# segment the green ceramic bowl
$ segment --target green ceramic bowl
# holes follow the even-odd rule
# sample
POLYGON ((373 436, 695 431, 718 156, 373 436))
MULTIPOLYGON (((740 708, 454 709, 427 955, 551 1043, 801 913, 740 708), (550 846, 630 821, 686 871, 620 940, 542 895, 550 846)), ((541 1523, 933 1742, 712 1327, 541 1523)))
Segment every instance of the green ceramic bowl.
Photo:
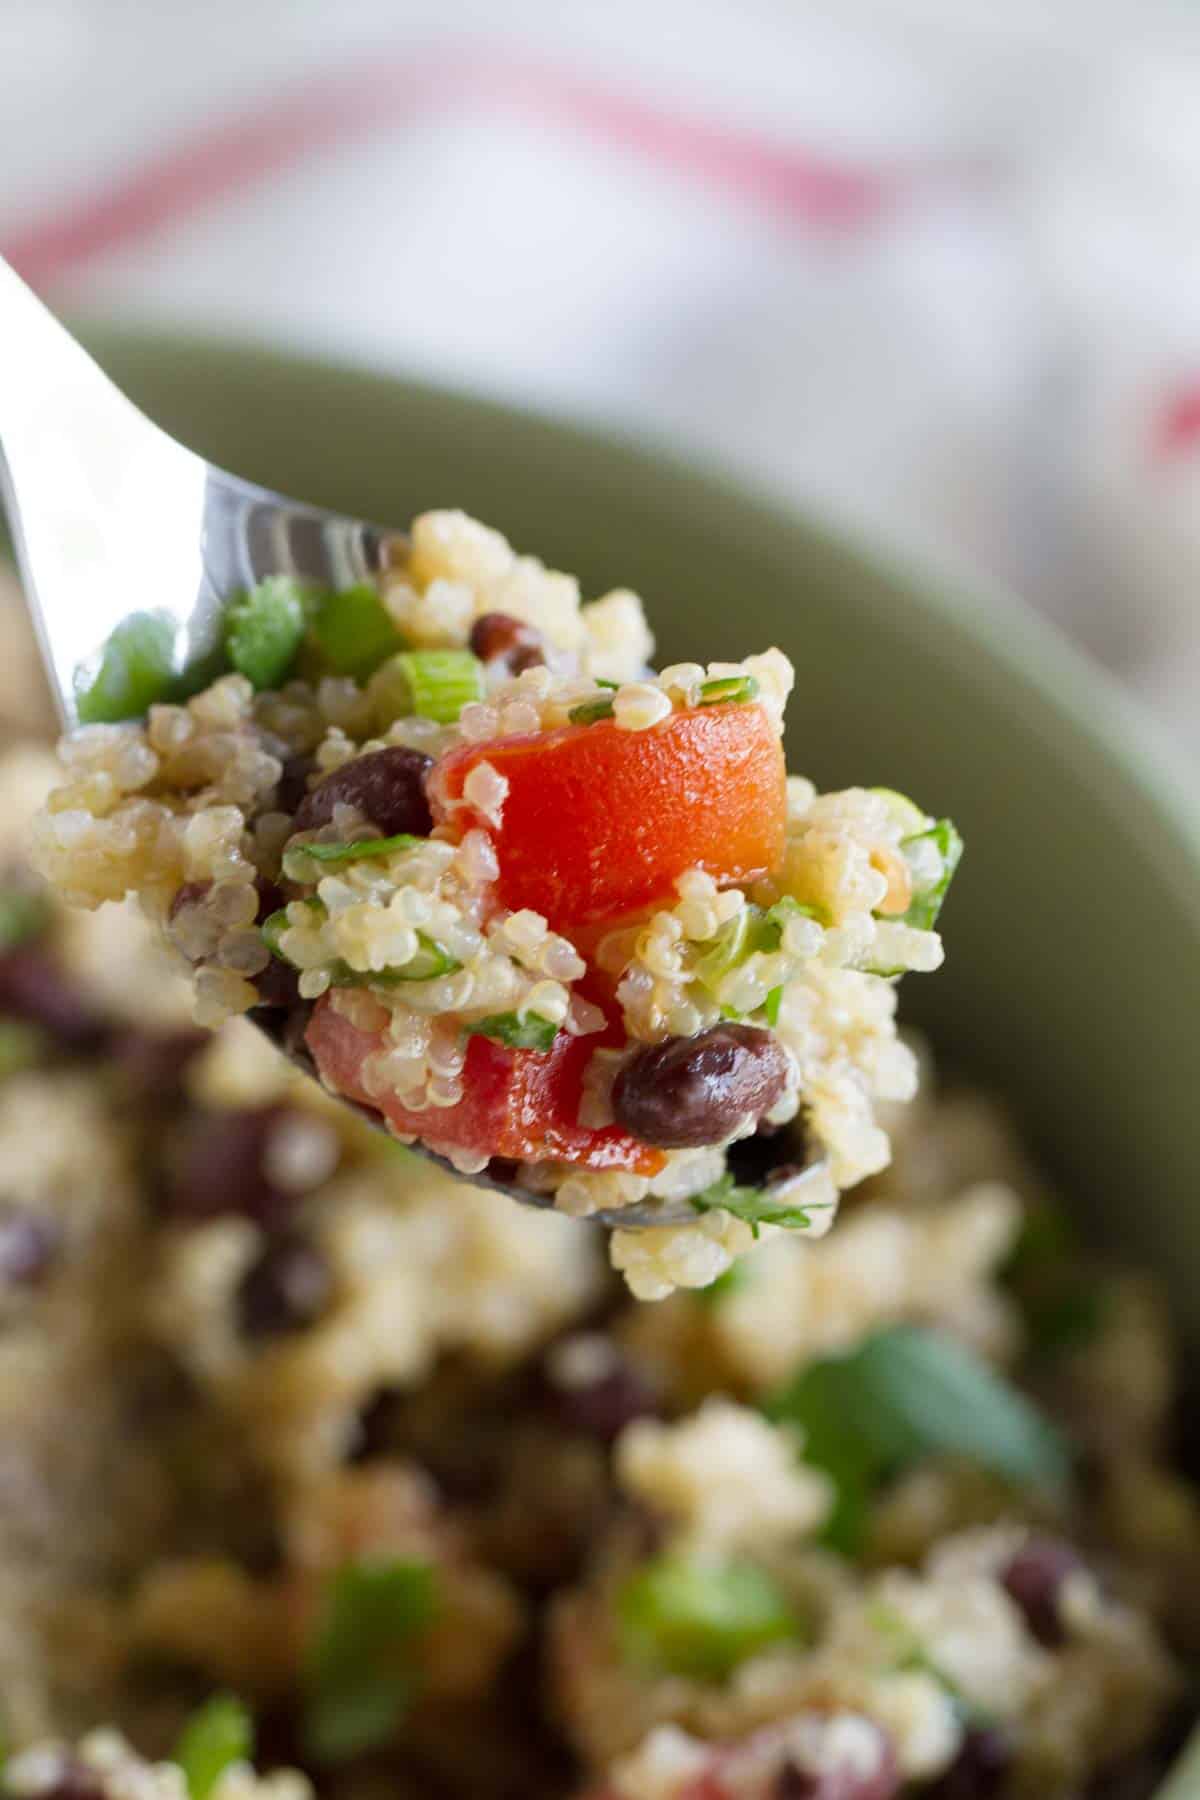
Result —
MULTIPOLYGON (((397 523, 426 506, 463 505, 557 565, 578 571, 590 592, 625 583, 644 594, 663 658, 739 656, 778 642, 798 669, 788 731, 789 764, 825 785, 889 783, 958 820, 968 853, 943 921, 950 956, 942 974, 905 985, 907 1015, 931 1029, 944 1056, 1003 1089, 1095 1236, 1118 1244, 1164 1277, 1194 1346, 1200 1346, 1200 1055, 1200 809, 1184 774, 1147 745, 1149 725, 1057 638, 1012 603, 996 605, 965 581, 899 561, 658 452, 449 392, 244 349, 94 332, 87 335, 118 381, 166 427, 221 464, 303 498, 397 523)), ((1200 1797, 1200 1745, 1160 1798, 1200 1797)))

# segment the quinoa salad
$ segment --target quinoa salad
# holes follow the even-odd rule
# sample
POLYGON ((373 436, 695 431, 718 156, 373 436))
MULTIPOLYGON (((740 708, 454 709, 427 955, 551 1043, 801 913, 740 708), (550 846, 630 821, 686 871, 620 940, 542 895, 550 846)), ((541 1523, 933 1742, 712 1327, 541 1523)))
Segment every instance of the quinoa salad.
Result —
POLYGON ((709 1287, 640 1305, 609 1267, 598 1227, 497 1202, 418 1158, 302 1077, 243 1019, 196 1031, 187 990, 135 910, 59 911, 19 864, 23 811, 53 777, 43 752, 17 751, 0 764, 0 865, 0 1307, 0 1707, 6 1792, 17 1800, 1086 1800, 1148 1800, 1196 1712, 1200 1630, 1200 1494, 1180 1466, 1178 1353, 1157 1287, 1139 1271, 1092 1256, 996 1102, 940 1082, 919 1041, 903 1050, 922 1078, 912 1104, 880 1103, 892 1160, 848 1195, 835 1233, 769 1232, 709 1287))
POLYGON ((820 1235, 832 1224, 840 1192, 885 1167, 890 1149, 881 1110, 913 1098, 917 1065, 895 1029, 897 977, 941 964, 935 921, 962 848, 955 828, 888 787, 825 793, 785 771, 781 734, 794 671, 777 649, 734 662, 650 668, 653 645, 638 597, 624 589, 581 604, 580 587, 459 512, 431 512, 390 545, 379 585, 320 595, 276 576, 230 605, 222 642, 184 698, 151 614, 127 620, 80 683, 80 726, 62 745, 65 776, 36 825, 36 860, 50 884, 71 904, 91 908, 135 893, 191 975, 200 1024, 251 1012, 336 1094, 370 1111, 402 1143, 422 1142, 464 1175, 490 1176, 572 1216, 638 1225, 614 1233, 612 1257, 640 1299, 712 1283, 767 1227, 820 1235))

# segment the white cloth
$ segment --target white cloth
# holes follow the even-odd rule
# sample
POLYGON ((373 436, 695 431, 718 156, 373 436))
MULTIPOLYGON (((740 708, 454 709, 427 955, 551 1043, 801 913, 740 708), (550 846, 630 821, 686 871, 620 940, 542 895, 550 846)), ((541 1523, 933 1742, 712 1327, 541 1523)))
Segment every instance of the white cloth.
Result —
POLYGON ((493 0, 2 0, 0 8, 0 244, 54 303, 302 345, 663 434, 896 537, 948 547, 1026 596, 1142 689, 1199 751, 1200 606, 1200 111, 1195 104, 1200 14, 1164 0, 966 5, 961 1, 607 0, 604 7, 493 0))

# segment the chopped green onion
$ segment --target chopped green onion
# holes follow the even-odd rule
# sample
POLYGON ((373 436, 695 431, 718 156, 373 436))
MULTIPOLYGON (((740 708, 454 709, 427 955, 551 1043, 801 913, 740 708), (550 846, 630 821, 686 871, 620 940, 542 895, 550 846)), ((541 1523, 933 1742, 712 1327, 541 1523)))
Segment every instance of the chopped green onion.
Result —
POLYGON ((847 1500, 850 1520, 834 1518, 834 1530, 844 1534, 840 1547, 851 1545, 872 1489, 891 1474, 929 1455, 960 1456, 1018 1484, 1062 1488, 1070 1469, 1064 1439, 1035 1406, 959 1342, 940 1332, 903 1324, 870 1336, 848 1355, 815 1360, 764 1403, 769 1418, 798 1427, 805 1434, 804 1460, 827 1471, 847 1500))
MULTIPOLYGON (((280 944, 281 935, 291 926, 287 906, 273 912, 260 922, 259 931, 272 955, 282 961, 290 962, 280 944)), ((303 902, 310 910, 324 914, 325 909, 319 901, 311 900, 303 902)))
POLYGON ((884 800, 895 823, 899 825, 906 838, 925 832, 933 822, 910 798, 896 790, 886 787, 872 787, 869 792, 884 800))
POLYGON ((610 696, 602 696, 579 703, 568 711, 568 718, 571 723, 579 725, 587 725, 612 717, 614 712, 614 702, 610 696))
POLYGON ((508 1047, 534 1050, 544 1052, 551 1049, 559 1033, 559 1027, 549 1020, 535 1013, 519 1014, 514 1011, 490 1016, 467 1026, 467 1035, 481 1035, 497 1041, 508 1047))
POLYGON ((768 991, 764 1004, 764 1011, 768 1024, 773 1028, 777 1027, 784 993, 784 987, 782 984, 768 991))
POLYGON ((622 685, 617 681, 601 677, 593 677, 596 686, 610 690, 615 691, 622 685))
POLYGON ((252 1717, 240 1701, 228 1694, 217 1694, 197 1710, 185 1725, 171 1758, 181 1769, 185 1778, 189 1800, 207 1800, 226 1769, 233 1763, 249 1761, 253 1754, 254 1730, 252 1717))
POLYGON ((402 647, 403 641, 375 588, 362 584, 341 591, 320 596, 314 603, 310 627, 314 644, 322 661, 332 673, 364 681, 390 656, 402 647))
POLYGON ((483 699, 485 691, 483 662, 465 649, 429 649, 400 652, 391 656, 373 678, 371 696, 381 719, 386 715, 393 719, 417 715, 446 725, 455 722, 466 705, 483 699))
POLYGON ((802 903, 789 896, 785 896, 767 910, 748 902, 720 930, 694 964, 694 973, 707 987, 714 988, 724 974, 748 960, 755 953, 769 954, 780 948, 784 928, 791 917, 805 917, 826 924, 826 916, 816 907, 802 903))
POLYGON ((748 902, 723 925, 693 966, 695 976, 709 988, 714 988, 722 976, 745 960, 755 946, 753 939, 765 916, 760 908, 748 902))
POLYGON ((208 687, 229 669, 224 640, 220 638, 207 649, 194 654, 174 680, 167 698, 171 703, 182 704, 208 687))
POLYGON ((929 930, 934 926, 963 852, 963 841, 952 822, 946 818, 936 823, 928 830, 902 841, 900 849, 910 863, 915 865, 920 883, 915 889, 912 902, 899 922, 916 929, 929 930), (938 863, 937 872, 930 877, 923 873, 924 856, 917 852, 917 846, 932 845, 937 854, 938 863))
POLYGON ((48 902, 43 894, 29 889, 14 887, 0 889, 0 952, 9 950, 38 936, 47 928, 50 918, 48 902))
POLYGON ((732 1559, 710 1560, 667 1552, 635 1571, 625 1582, 616 1596, 616 1613, 623 1656, 629 1663, 654 1670, 711 1680, 723 1679, 743 1660, 772 1644, 800 1637, 800 1624, 777 1583, 754 1563, 732 1559))
POLYGON ((435 1571, 429 1562, 400 1558, 346 1564, 329 1579, 317 1627, 305 1660, 303 1730, 305 1750, 317 1763, 337 1762, 378 1747, 393 1737, 419 1685, 419 1668, 414 1653, 417 1638, 429 1626, 437 1607, 435 1571))
POLYGON ((160 612, 134 612, 115 627, 102 649, 92 673, 85 664, 75 674, 76 709, 81 723, 113 723, 145 715, 151 705, 168 698, 174 679, 176 624, 170 613, 160 612))
POLYGON ((413 848, 426 842, 422 837, 402 833, 393 836, 357 840, 347 843, 308 842, 295 847, 304 855, 326 866, 339 866, 361 860, 388 856, 401 851, 413 848))
MULTIPOLYGON (((329 965, 331 985, 337 987, 391 986, 399 983, 429 980, 458 971, 462 965, 438 942, 423 932, 417 931, 418 949, 412 958, 402 966, 373 971, 356 970, 339 958, 329 965)), ((270 952, 281 960, 290 961, 281 947, 281 935, 290 925, 287 909, 283 908, 269 915, 258 928, 270 952)), ((315 913, 324 916, 326 909, 318 899, 306 899, 302 903, 315 913)))
MULTIPOLYGON (((423 932, 417 931, 419 947, 416 955, 400 968, 390 968, 378 973, 359 974, 352 971, 358 984, 381 982, 385 985, 401 982, 429 980, 458 971, 462 965, 443 946, 423 932)), ((334 985, 350 985, 336 981, 334 985)))
POLYGON ((225 614, 225 644, 230 664, 260 691, 279 687, 292 666, 306 631, 306 611, 302 589, 293 576, 280 575, 267 578, 232 603, 225 614))
POLYGON ((708 1188, 689 1197, 689 1203, 698 1214, 722 1210, 750 1224, 756 1239, 762 1224, 771 1224, 789 1228, 806 1229, 812 1224, 812 1211, 827 1209, 834 1202, 822 1201, 814 1205, 789 1204, 782 1196, 772 1199, 772 1190, 737 1186, 731 1174, 727 1172, 708 1188))
POLYGON ((790 895, 784 895, 768 909, 766 917, 778 930, 781 939, 783 928, 789 919, 802 917, 812 920, 826 928, 830 923, 830 916, 824 908, 810 903, 802 902, 790 895))
POLYGON ((16 1018, 0 1018, 0 1079, 5 1079, 37 1065, 47 1054, 50 1048, 50 1041, 45 1033, 36 1026, 16 1018))
POLYGON ((759 690, 757 679, 748 673, 711 679, 699 685, 698 704, 702 706, 724 703, 746 703, 755 699, 759 690))

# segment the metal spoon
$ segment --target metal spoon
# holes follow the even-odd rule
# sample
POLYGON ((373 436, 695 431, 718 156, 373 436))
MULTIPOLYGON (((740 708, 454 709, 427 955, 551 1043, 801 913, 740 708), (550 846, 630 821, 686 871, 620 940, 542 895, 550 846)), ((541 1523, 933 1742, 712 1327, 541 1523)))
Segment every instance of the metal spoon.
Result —
MULTIPOLYGON (((229 597, 273 574, 291 574, 325 588, 342 589, 379 573, 383 543, 400 535, 392 530, 297 502, 219 469, 170 437, 131 403, 12 270, 0 258, 0 478, 28 600, 58 709, 67 728, 77 724, 76 680, 122 621, 136 613, 168 614, 175 624, 175 669, 180 673, 204 662, 221 640, 222 613, 229 597)), ((593 1215, 601 1225, 621 1228, 690 1222, 697 1216, 689 1202, 651 1198, 639 1204, 593 1215)), ((417 1149, 458 1178, 495 1189, 524 1204, 550 1208, 553 1198, 486 1174, 465 1176, 432 1150, 417 1149)), ((258 1010, 255 1019, 307 1074, 314 1070, 302 1048, 286 1043, 280 1016, 258 1010)), ((786 1197, 825 1174, 820 1159, 786 1184, 786 1197)))

